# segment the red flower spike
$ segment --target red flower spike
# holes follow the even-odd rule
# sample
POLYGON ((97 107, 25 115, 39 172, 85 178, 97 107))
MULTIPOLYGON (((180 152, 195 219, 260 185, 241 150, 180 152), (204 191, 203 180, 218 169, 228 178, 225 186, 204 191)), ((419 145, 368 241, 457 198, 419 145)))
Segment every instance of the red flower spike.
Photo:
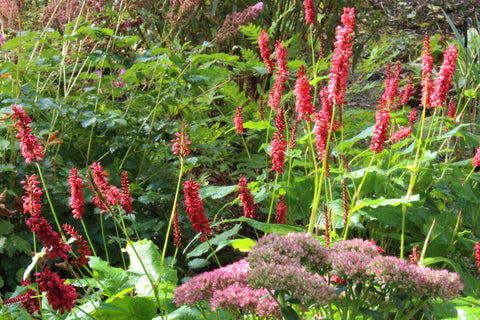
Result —
POLYGON ((407 83, 402 99, 402 105, 408 105, 408 103, 413 91, 413 79, 411 73, 408 78, 407 83))
POLYGON ((285 120, 283 108, 282 106, 278 111, 276 119, 276 126, 278 131, 274 132, 274 136, 271 143, 271 151, 270 155, 272 159, 272 170, 276 172, 280 172, 284 173, 284 168, 285 154, 287 142, 284 135, 285 129, 285 120))
POLYGON ((29 213, 31 217, 26 220, 26 225, 30 228, 31 232, 35 232, 37 237, 45 248, 47 256, 54 261, 59 256, 65 260, 69 259, 67 253, 71 250, 71 246, 67 245, 60 237, 58 233, 54 231, 48 221, 44 218, 40 216, 41 210, 40 198, 42 193, 41 189, 37 187, 39 183, 35 174, 30 176, 26 176, 26 180, 21 182, 25 186, 22 188, 26 191, 26 195, 22 197, 23 203, 24 213, 29 213))
POLYGON ((172 147, 173 151, 173 154, 178 155, 182 158, 184 158, 190 154, 190 150, 188 146, 192 143, 188 139, 188 135, 184 134, 184 130, 183 127, 181 133, 175 133, 176 139, 173 139, 170 141, 174 143, 172 147))
POLYGON ((242 116, 242 106, 237 106, 237 113, 235 117, 234 118, 235 127, 236 127, 238 133, 240 134, 244 133, 243 121, 242 116))
POLYGON ((391 136, 390 140, 395 143, 407 137, 411 134, 412 130, 411 126, 404 127, 402 126, 401 125, 400 129, 391 136))
POLYGON ((268 105, 271 106, 274 111, 278 108, 284 91, 284 84, 288 79, 288 69, 286 61, 288 57, 288 53, 281 41, 277 41, 275 48, 275 52, 277 60, 278 69, 276 73, 276 79, 274 84, 273 89, 270 93, 268 101, 268 105))
POLYGON ((174 246, 178 248, 179 248, 182 246, 181 241, 181 230, 179 222, 178 213, 179 212, 175 209, 173 221, 174 241, 174 246))
POLYGON ((421 105, 428 108, 431 106, 431 94, 433 85, 431 77, 432 72, 433 68, 433 58, 431 54, 430 47, 430 38, 426 32, 424 43, 424 51, 422 55, 422 80, 421 84, 422 88, 422 96, 421 105))
POLYGON ((285 224, 286 222, 287 207, 284 201, 284 195, 280 195, 279 197, 279 201, 276 207, 277 211, 276 212, 276 223, 279 224, 285 224))
POLYGON ((298 115, 297 118, 301 119, 305 118, 307 121, 311 121, 309 116, 315 113, 315 109, 312 103, 311 88, 309 83, 305 75, 305 68, 302 64, 298 73, 298 78, 295 85, 294 90, 294 94, 296 98, 296 111, 298 115))
POLYGON ((410 263, 415 265, 419 265, 418 264, 420 260, 420 252, 418 250, 419 245, 417 243, 413 249, 412 254, 409 255, 410 259, 410 263))
POLYGON ((480 241, 478 241, 475 246, 474 248, 475 252, 475 257, 479 271, 480 273, 480 241))
POLYGON ((457 105, 452 99, 449 104, 448 115, 449 118, 451 119, 455 119, 456 115, 457 107, 457 105))
POLYGON ((30 118, 23 109, 24 108, 12 105, 11 107, 13 112, 12 121, 17 120, 13 127, 18 130, 18 134, 16 136, 20 143, 20 147, 22 152, 22 156, 24 157, 27 164, 33 162, 31 161, 38 162, 44 159, 43 148, 38 142, 36 136, 31 133, 32 129, 28 126, 33 122, 30 118))
POLYGON ((453 75, 455 71, 455 64, 456 62, 458 49, 453 45, 452 45, 446 49, 444 53, 444 60, 440 69, 438 73, 433 86, 434 90, 431 97, 432 103, 432 107, 439 107, 443 106, 448 92, 449 91, 453 75))
POLYGON ((102 195, 95 194, 97 189, 93 188, 95 196, 92 200, 93 203, 101 209, 102 214, 107 211, 107 206, 116 206, 121 197, 120 192, 117 187, 110 185, 103 171, 103 169, 100 163, 93 163, 91 166, 94 176, 94 182, 98 187, 102 194, 102 195), (103 197, 107 203, 102 202, 103 197))
POLYGON ((209 226, 208 221, 204 213, 203 201, 199 198, 199 184, 191 179, 184 183, 184 190, 186 210, 189 218, 192 224, 193 229, 197 232, 202 232, 201 241, 202 242, 206 241, 206 236, 210 234, 211 230, 209 226))
POLYGON ((390 114, 388 110, 379 109, 376 113, 376 123, 373 135, 370 146, 370 150, 376 153, 379 153, 383 151, 388 130, 390 122, 390 114))
POLYGON ((64 284, 65 280, 61 279, 56 272, 51 273, 48 265, 42 273, 35 273, 40 291, 46 292, 46 297, 49 303, 53 310, 59 310, 62 315, 66 311, 70 312, 75 306, 75 300, 79 297, 73 285, 69 284, 64 284))
POLYGON ((244 216, 251 219, 255 219, 256 217, 255 213, 256 211, 255 205, 254 203, 254 199, 249 188, 248 187, 247 183, 247 179, 241 175, 240 174, 239 185, 238 183, 239 190, 239 194, 244 210, 244 216))
POLYGON ((414 125, 416 121, 417 113, 416 108, 412 108, 410 113, 408 117, 409 121, 409 125, 412 126, 414 125))
POLYGON ((85 240, 83 240, 81 235, 78 235, 78 232, 71 225, 65 224, 62 226, 65 231, 70 237, 75 239, 75 243, 78 245, 77 251, 78 257, 71 261, 71 265, 75 267, 80 268, 88 264, 89 260, 88 255, 89 257, 92 253, 90 248, 85 240))
POLYGON ((472 165, 475 167, 480 167, 480 146, 479 146, 475 155, 472 160, 472 165))
POLYGON ((82 214, 85 213, 84 203, 83 190, 83 179, 78 175, 77 168, 73 167, 72 166, 70 175, 68 180, 70 185, 71 197, 70 203, 72 210, 73 217, 76 219, 82 219, 82 214))
POLYGON ((271 51, 268 42, 268 34, 262 29, 261 33, 258 39, 259 46, 262 58, 267 67, 267 69, 269 73, 274 71, 275 69, 275 65, 272 59, 271 58, 271 51))
POLYGON ((127 172, 123 171, 125 172, 122 172, 122 193, 120 198, 120 202, 121 206, 125 212, 126 216, 127 215, 133 214, 132 205, 132 199, 129 188, 129 183, 127 175, 127 172))
POLYGON ((300 120, 297 118, 294 123, 291 134, 290 138, 289 147, 291 150, 295 149, 296 143, 296 135, 298 124, 300 120))
POLYGON ((305 14, 306 24, 315 24, 316 16, 314 7, 313 2, 313 0, 304 0, 305 14))

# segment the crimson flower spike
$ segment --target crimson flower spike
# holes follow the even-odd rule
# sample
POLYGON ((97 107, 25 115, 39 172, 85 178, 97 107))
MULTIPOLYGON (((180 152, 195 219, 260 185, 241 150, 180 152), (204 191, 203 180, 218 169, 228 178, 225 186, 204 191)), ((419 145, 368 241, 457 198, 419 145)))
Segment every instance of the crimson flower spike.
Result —
POLYGON ((14 128, 18 130, 18 134, 16 136, 20 143, 20 147, 22 152, 22 156, 24 157, 27 164, 33 162, 31 161, 38 162, 44 159, 43 149, 42 147, 38 142, 36 136, 31 133, 32 131, 29 125, 33 122, 30 118, 23 109, 24 108, 13 105, 11 106, 13 113, 12 120, 16 121, 14 128))
POLYGON ((244 133, 243 121, 242 116, 242 106, 237 106, 237 113, 235 117, 234 118, 235 127, 236 127, 238 133, 240 134, 244 133))
POLYGON ((452 45, 446 49, 444 53, 444 60, 435 80, 433 87, 434 90, 431 97, 432 103, 432 107, 439 107, 443 106, 448 92, 449 91, 453 75, 455 71, 455 66, 457 55, 458 50, 455 45, 452 45))
POLYGON ((130 193, 129 183, 128 179, 127 172, 123 171, 122 174, 122 183, 121 181, 122 187, 122 193, 120 197, 120 202, 122 209, 124 209, 126 215, 128 215, 133 214, 132 205, 132 197, 130 193))
POLYGON ((199 184, 191 179, 184 183, 184 191, 185 199, 186 211, 190 220, 192 224, 193 229, 197 232, 201 232, 201 243, 207 240, 206 236, 211 233, 211 229, 209 226, 208 221, 205 215, 204 211, 203 202, 200 198, 199 193, 199 184))
POLYGON ((480 167, 480 146, 479 146, 475 155, 472 160, 472 165, 475 167, 480 167))
POLYGON ((284 166, 285 154, 287 142, 285 138, 285 118, 284 116, 283 105, 278 111, 276 119, 276 126, 278 130, 274 132, 274 136, 271 143, 271 151, 270 155, 272 159, 272 170, 276 172, 280 172, 284 173, 284 166))
POLYGON ((69 178, 69 182, 71 194, 71 198, 70 203, 72 210, 73 217, 76 219, 82 219, 82 216, 85 211, 84 205, 83 188, 84 184, 83 183, 83 179, 78 175, 77 168, 73 167, 72 166, 71 171, 69 178))
POLYGON ((276 223, 279 224, 285 224, 286 222, 287 207, 284 201, 284 195, 280 195, 279 197, 279 201, 276 207, 277 211, 276 212, 276 223))
POLYGON ((268 72, 270 73, 274 71, 275 69, 275 65, 272 59, 271 58, 271 52, 268 41, 268 34, 262 29, 261 33, 258 39, 259 46, 262 58, 267 67, 268 72))
POLYGON ((316 16, 316 15, 314 7, 313 0, 304 0, 305 14, 306 24, 315 24, 316 16))
POLYGON ((249 188, 248 187, 247 183, 247 179, 241 175, 240 174, 239 185, 238 183, 239 191, 239 195, 243 205, 244 211, 244 216, 251 219, 255 219, 256 217, 255 212, 256 210, 254 202, 254 199, 249 188))
POLYGON ((296 111, 300 120, 304 118, 308 121, 311 121, 310 115, 314 114, 315 109, 312 103, 311 89, 310 85, 306 76, 305 66, 302 65, 298 73, 298 78, 295 85, 294 89, 294 93, 296 100, 295 107, 296 105, 296 111))
POLYGON ((269 95, 268 104, 275 111, 278 107, 280 103, 284 90, 284 84, 288 79, 288 71, 287 62, 288 54, 287 50, 281 41, 278 40, 275 46, 275 52, 277 59, 278 71, 277 69, 275 82, 272 90, 269 95))
POLYGON ((431 94, 433 85, 431 77, 432 72, 433 68, 433 58, 431 54, 430 47, 430 38, 426 32, 424 43, 424 51, 422 55, 422 80, 421 84, 422 88, 422 95, 421 106, 429 108, 431 105, 431 94))

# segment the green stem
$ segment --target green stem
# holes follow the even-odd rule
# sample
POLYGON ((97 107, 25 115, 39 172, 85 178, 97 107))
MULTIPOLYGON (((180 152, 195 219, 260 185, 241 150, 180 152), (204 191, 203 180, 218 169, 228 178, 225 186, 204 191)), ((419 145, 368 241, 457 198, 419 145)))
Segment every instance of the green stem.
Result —
POLYGON ((97 255, 95 251, 94 247, 89 236, 89 234, 86 228, 86 226, 82 218, 81 221, 81 222, 85 233, 89 244, 94 256, 97 257, 97 255))
MULTIPOLYGON (((277 185, 277 182, 279 174, 280 173, 276 172, 275 180, 274 182, 274 186, 271 195, 271 200, 270 204, 268 217, 267 220, 267 224, 271 223, 270 222, 273 208, 273 205, 275 197, 275 193, 277 185)), ((264 234, 267 235, 267 233, 264 234)))
POLYGON ((249 159, 251 161, 252 159, 250 155, 249 151, 244 138, 243 135, 244 134, 240 134, 244 146, 249 159))
POLYGON ((106 255, 107 262, 111 262, 109 260, 109 255, 107 247, 107 243, 105 237, 103 222, 103 215, 101 212, 99 216, 100 220, 100 223, 102 236, 104 247, 104 248, 106 255))
POLYGON ((212 246, 209 240, 208 239, 207 237, 206 240, 206 241, 209 246, 210 250, 211 248, 212 253, 214 256, 218 266, 221 268, 222 266, 217 256, 215 251, 212 246))

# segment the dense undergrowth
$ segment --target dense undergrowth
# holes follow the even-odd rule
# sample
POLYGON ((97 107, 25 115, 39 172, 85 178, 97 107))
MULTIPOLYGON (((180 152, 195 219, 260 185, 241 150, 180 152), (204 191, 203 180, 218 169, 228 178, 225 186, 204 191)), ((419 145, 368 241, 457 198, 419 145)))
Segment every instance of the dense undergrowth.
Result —
POLYGON ((480 315, 480 224, 478 94, 480 71, 478 64, 480 23, 473 15, 471 26, 462 31, 446 12, 442 14, 452 34, 381 33, 382 12, 368 10, 364 1, 278 1, 274 3, 201 1, 49 1, 42 16, 32 9, 38 1, 4 1, 0 14, 2 23, 0 81, 0 178, 3 188, 0 198, 0 279, 1 319, 171 319, 252 319, 271 318, 300 319, 413 318, 474 319, 480 315))

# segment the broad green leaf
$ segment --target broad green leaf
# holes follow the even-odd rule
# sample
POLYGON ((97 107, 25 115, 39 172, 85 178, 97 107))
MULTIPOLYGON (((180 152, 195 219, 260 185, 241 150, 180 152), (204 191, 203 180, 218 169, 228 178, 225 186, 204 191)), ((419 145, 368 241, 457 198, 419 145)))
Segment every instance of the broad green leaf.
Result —
POLYGON ((131 244, 133 245, 128 244, 125 250, 128 254, 130 259, 130 264, 128 272, 129 281, 135 285, 136 294, 140 296, 151 297, 155 296, 152 285, 158 283, 160 274, 161 274, 161 279, 160 283, 165 283, 165 290, 171 290, 170 294, 173 293, 175 286, 178 281, 176 271, 168 266, 165 262, 161 271, 161 256, 159 248, 150 240, 141 240, 131 244))
POLYGON ((91 256, 88 258, 90 259, 89 264, 92 269, 93 273, 93 278, 97 280, 102 288, 105 295, 109 296, 113 294, 123 287, 128 281, 127 273, 123 269, 109 266, 108 262, 104 261, 97 257, 91 256))
POLYGON ((304 232, 305 230, 304 228, 281 224, 269 224, 265 223, 255 220, 243 217, 235 219, 227 219, 222 222, 246 222, 252 227, 256 229, 264 232, 271 233, 284 234, 292 232, 304 232))
POLYGON ((199 258, 195 258, 188 262, 188 267, 191 269, 200 269, 205 267, 209 265, 210 263, 208 260, 199 258))
POLYGON ((389 199, 382 198, 376 199, 362 199, 357 201, 354 208, 352 208, 352 212, 356 211, 366 206, 374 208, 376 208, 380 206, 386 206, 390 205, 393 206, 397 206, 401 204, 410 204, 411 202, 415 202, 420 200, 420 198, 418 194, 409 197, 408 202, 405 198, 389 199))
POLYGON ((251 248, 251 247, 255 245, 255 241, 249 238, 245 238, 247 239, 238 239, 233 242, 232 245, 233 248, 240 251, 241 252, 249 252, 251 248))
POLYGON ((263 130, 271 127, 272 126, 268 123, 269 122, 265 120, 263 121, 254 122, 252 121, 248 121, 243 124, 244 128, 251 129, 263 130))
POLYGON ((109 303, 100 303, 100 305, 93 313, 95 319, 104 319, 127 320, 152 320, 156 315, 157 309, 154 302, 149 298, 137 296, 133 297, 127 296, 109 303))
POLYGON ((290 320, 300 320, 300 318, 294 309, 290 306, 285 306, 287 307, 281 307, 281 312, 283 319, 290 320))
POLYGON ((202 188, 199 192, 202 199, 209 197, 213 199, 219 199, 223 198, 231 193, 237 189, 238 188, 237 184, 232 186, 209 186, 202 188))
POLYGON ((199 245, 185 256, 189 259, 193 257, 197 257, 205 253, 210 250, 210 245, 212 245, 221 246, 221 245, 225 246, 227 241, 229 241, 229 238, 233 236, 240 230, 241 226, 241 224, 237 224, 232 228, 226 231, 212 239, 209 239, 209 242, 204 242, 199 245))
POLYGON ((0 235, 3 235, 8 234, 13 230, 14 226, 14 225, 7 221, 0 221, 0 235))

